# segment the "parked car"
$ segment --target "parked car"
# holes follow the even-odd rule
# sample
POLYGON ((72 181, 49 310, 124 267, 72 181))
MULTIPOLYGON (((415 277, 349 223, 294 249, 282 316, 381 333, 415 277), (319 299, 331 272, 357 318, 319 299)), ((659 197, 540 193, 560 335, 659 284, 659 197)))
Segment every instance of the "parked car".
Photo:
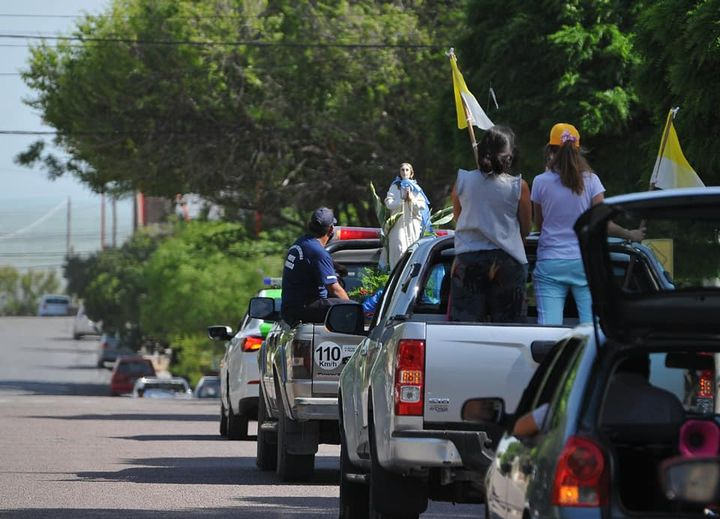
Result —
MULTIPOLYGON (((257 359, 257 352, 274 321, 252 318, 246 314, 235 333, 230 326, 222 325, 208 327, 208 336, 214 340, 226 341, 225 353, 221 361, 220 376, 221 383, 220 390, 221 405, 220 412, 220 435, 232 440, 239 440, 247 437, 248 422, 257 418, 259 377, 257 359)), ((259 290, 258 296, 270 298, 279 302, 282 290, 275 288, 259 290)))
POLYGON ((132 355, 134 352, 128 347, 124 345, 121 339, 118 335, 106 333, 102 333, 98 342, 98 356, 97 365, 99 369, 105 367, 106 363, 114 363, 121 355, 132 355))
POLYGON ((111 375, 110 384, 110 392, 113 397, 122 394, 133 392, 135 382, 141 377, 156 376, 154 367, 151 361, 141 356, 120 356, 116 361, 111 375))
POLYGON ((136 380, 133 389, 133 396, 137 398, 186 399, 192 398, 192 391, 184 378, 180 377, 162 378, 154 376, 145 376, 136 380))
POLYGON ((69 297, 65 295, 50 294, 46 294, 41 296, 38 306, 37 315, 40 316, 65 316, 69 315, 71 301, 69 297))
POLYGON ((193 394, 195 398, 220 398, 221 391, 220 386, 220 376, 203 376, 196 386, 193 394))
MULTIPOLYGON (((718 503, 714 491, 709 494, 693 491, 696 503, 681 502, 674 498, 688 494, 689 486, 683 491, 667 493, 663 483, 664 474, 682 458, 716 457, 720 447, 720 405, 717 382, 720 354, 718 310, 720 301, 718 277, 720 261, 720 187, 647 192, 610 198, 582 215, 575 225, 589 282, 597 323, 576 328, 568 338, 558 342, 530 381, 513 417, 498 413, 496 422, 506 426, 486 479, 486 518, 562 517, 566 518, 707 517, 715 514, 703 512, 718 503), (648 270, 629 283, 614 274, 613 254, 607 245, 607 223, 611 220, 628 228, 643 222, 647 227, 646 247, 657 250, 667 284, 658 282, 648 270), (517 418, 535 410, 539 429, 535 434, 512 427, 517 418)), ((500 395, 492 401, 476 402, 481 406, 502 404, 500 395)), ((647 270, 644 264, 632 262, 627 269, 647 270)), ((705 483, 693 477, 692 488, 699 489, 705 483)))
POLYGON ((101 332, 101 328, 100 324, 93 321, 86 315, 84 305, 80 304, 73 323, 73 338, 77 340, 86 335, 99 335, 101 332))
MULTIPOLYGON (((258 411, 257 466, 264 470, 275 470, 283 481, 306 480, 312 477, 318 444, 338 444, 340 439, 338 433, 337 382, 344 363, 355 350, 362 337, 358 335, 332 333, 323 324, 301 323, 291 328, 284 321, 278 321, 269 333, 261 348, 257 358, 260 368, 260 398, 258 411)), ((374 228, 336 227, 335 236, 327 243, 326 248, 335 263, 347 270, 340 278, 348 291, 359 285, 364 268, 377 266, 381 256, 380 231, 374 228)), ((257 318, 265 318, 269 315, 278 315, 274 301, 263 298, 252 298, 248 314, 257 318), (253 313, 254 301, 264 310, 257 314, 253 313)))

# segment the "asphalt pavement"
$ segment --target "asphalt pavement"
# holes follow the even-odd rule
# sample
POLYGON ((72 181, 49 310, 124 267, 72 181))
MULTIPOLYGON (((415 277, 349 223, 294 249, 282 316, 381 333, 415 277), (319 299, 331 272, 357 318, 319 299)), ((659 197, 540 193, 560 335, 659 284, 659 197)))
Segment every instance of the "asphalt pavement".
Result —
MULTIPOLYGON (((255 466, 255 441, 225 441, 218 436, 219 402, 203 400, 158 400, 108 396, 109 370, 96 368, 97 337, 72 340, 72 318, 0 318, 0 516, 4 518, 172 518, 211 517, 256 518, 309 518, 338 517, 339 447, 322 445, 316 459, 316 474, 312 481, 299 484, 282 484, 273 473, 260 471, 255 466)), ((444 518, 450 515, 458 519, 482 517, 482 506, 432 502, 423 518, 444 518)))

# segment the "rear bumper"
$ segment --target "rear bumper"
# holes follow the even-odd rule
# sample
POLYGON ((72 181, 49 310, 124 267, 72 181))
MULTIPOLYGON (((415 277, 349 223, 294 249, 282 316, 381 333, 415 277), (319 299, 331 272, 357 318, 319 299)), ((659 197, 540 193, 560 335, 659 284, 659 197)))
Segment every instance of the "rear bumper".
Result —
POLYGON ((291 410, 293 418, 297 420, 338 420, 338 399, 335 397, 294 397, 291 410))
POLYGON ((389 443, 390 449, 389 458, 387 464, 380 460, 382 465, 403 469, 431 467, 462 467, 475 471, 485 471, 492 461, 494 453, 486 446, 490 443, 488 436, 484 431, 420 430, 402 430, 393 433, 389 443))

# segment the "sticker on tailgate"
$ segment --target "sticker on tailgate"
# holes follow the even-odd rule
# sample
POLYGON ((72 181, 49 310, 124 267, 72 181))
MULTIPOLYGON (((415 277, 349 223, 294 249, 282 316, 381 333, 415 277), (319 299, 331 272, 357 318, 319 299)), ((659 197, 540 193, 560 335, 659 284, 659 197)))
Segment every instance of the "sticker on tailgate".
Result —
POLYGON ((323 371, 333 371, 340 367, 354 352, 357 346, 355 345, 339 345, 331 341, 324 341, 315 347, 314 354, 314 364, 323 371))

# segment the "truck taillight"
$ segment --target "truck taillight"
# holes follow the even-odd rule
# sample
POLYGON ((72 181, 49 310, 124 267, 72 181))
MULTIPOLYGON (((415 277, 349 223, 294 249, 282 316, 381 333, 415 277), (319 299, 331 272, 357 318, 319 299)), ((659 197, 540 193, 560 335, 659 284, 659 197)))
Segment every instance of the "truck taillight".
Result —
POLYGON ((424 399, 424 380, 425 364, 424 360, 425 346, 425 340, 412 340, 404 339, 399 341, 397 350, 394 393, 395 409, 395 414, 399 416, 422 416, 424 399))
POLYGON ((604 456, 599 446, 590 439, 572 436, 568 440, 558 460, 555 473, 552 501, 554 505, 569 507, 596 507, 607 504, 609 480, 604 456))
POLYGON ((261 346, 263 341, 263 337, 250 336, 246 336, 243 342, 242 349, 245 352, 250 352, 259 350, 261 346))
POLYGON ((363 239, 380 239, 380 229, 376 228, 356 227, 340 227, 337 233, 337 239, 342 241, 346 240, 363 239))
POLYGON ((293 378, 310 378, 312 371, 311 360, 312 362, 311 341, 309 340, 304 340, 294 339, 291 344, 292 355, 290 359, 293 378))
POLYGON ((714 374, 712 370, 703 370, 700 375, 698 383, 698 391, 697 396, 700 398, 713 398, 714 394, 713 390, 713 386, 714 374))

